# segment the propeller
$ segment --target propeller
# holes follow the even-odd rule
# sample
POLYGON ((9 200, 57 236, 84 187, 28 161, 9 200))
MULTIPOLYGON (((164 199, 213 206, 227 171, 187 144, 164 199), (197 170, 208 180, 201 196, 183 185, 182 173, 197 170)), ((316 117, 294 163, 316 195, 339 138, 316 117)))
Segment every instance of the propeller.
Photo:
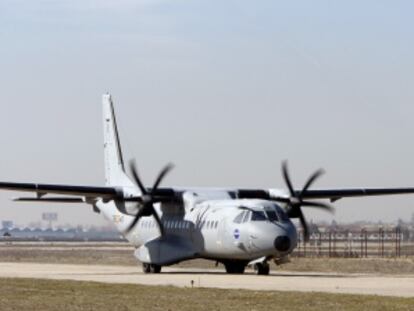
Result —
POLYGON ((160 172, 154 183, 153 187, 149 191, 143 184, 138 174, 135 161, 133 159, 130 163, 130 169, 134 180, 142 195, 138 204, 138 213, 136 214, 134 219, 125 232, 129 233, 136 225, 141 217, 146 216, 150 216, 152 215, 155 219, 161 233, 161 235, 164 235, 164 228, 160 218, 157 212, 154 207, 154 204, 161 201, 155 197, 157 190, 162 181, 169 172, 173 169, 174 165, 170 163, 165 166, 160 172))
POLYGON ((290 197, 287 201, 289 208, 288 213, 291 218, 299 218, 300 221, 303 228, 305 241, 308 241, 310 236, 309 229, 304 215, 301 207, 309 207, 321 209, 331 212, 334 210, 332 206, 328 204, 321 202, 307 201, 303 199, 304 195, 313 184, 319 178, 324 174, 324 170, 320 169, 313 173, 309 178, 300 192, 294 190, 289 173, 287 161, 284 161, 282 165, 282 173, 290 194, 290 197))

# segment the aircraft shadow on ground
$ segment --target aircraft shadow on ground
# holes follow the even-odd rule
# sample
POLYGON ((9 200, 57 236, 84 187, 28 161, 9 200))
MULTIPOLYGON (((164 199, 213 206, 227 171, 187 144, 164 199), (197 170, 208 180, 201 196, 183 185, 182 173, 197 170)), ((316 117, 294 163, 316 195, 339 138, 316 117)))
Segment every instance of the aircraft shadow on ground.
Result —
MULTIPOLYGON (((275 277, 282 278, 280 277, 287 278, 301 277, 316 278, 348 278, 352 277, 355 278, 359 277, 355 275, 339 274, 335 274, 313 273, 285 273, 281 274, 277 273, 272 273, 267 276, 260 276, 263 277, 270 278, 275 277)), ((223 271, 194 271, 174 271, 162 272, 162 274, 169 275, 227 275, 230 277, 238 274, 228 274, 223 271)), ((243 274, 239 274, 238 276, 247 276, 245 277, 253 276, 257 276, 253 271, 249 271, 243 274)))

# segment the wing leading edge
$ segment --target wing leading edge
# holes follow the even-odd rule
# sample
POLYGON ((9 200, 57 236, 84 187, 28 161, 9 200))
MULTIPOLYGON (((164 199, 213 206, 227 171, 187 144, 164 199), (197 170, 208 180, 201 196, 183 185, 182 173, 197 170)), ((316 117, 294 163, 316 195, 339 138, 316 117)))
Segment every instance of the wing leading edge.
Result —
POLYGON ((47 194, 53 194, 84 197, 89 198, 115 199, 120 197, 120 192, 117 188, 111 187, 78 186, 70 185, 45 184, 27 183, 20 183, 0 182, 0 189, 5 190, 25 192, 31 192, 36 194, 39 198, 47 194))
POLYGON ((414 188, 352 188, 350 189, 341 189, 319 190, 309 190, 304 193, 303 196, 306 199, 328 199, 333 202, 340 199, 345 198, 360 197, 375 196, 398 195, 410 194, 414 194, 414 188))
MULTIPOLYGON (((99 198, 107 200, 135 200, 131 198, 124 198, 122 188, 112 187, 81 186, 71 185, 49 184, 24 183, 0 182, 0 190, 4 190, 35 193, 37 198, 24 198, 16 199, 16 201, 30 201, 35 200, 40 201, 76 203, 82 201, 80 198, 85 198, 92 199, 99 198), (78 198, 42 198, 48 194, 70 196, 74 196, 78 198)), ((359 188, 337 189, 330 189, 308 190, 302 194, 303 199, 327 199, 333 202, 343 198, 351 198, 373 196, 402 195, 407 194, 414 194, 414 187, 409 187, 405 188, 359 188)), ((227 191, 232 198, 243 199, 285 200, 289 198, 289 194, 283 195, 276 195, 274 189, 267 190, 261 189, 234 189, 230 190, 220 189, 220 192, 227 191)), ((157 189, 156 196, 161 198, 165 201, 176 201, 187 189, 162 188, 157 189)), ((295 190, 296 194, 301 191, 295 190)), ((195 189, 188 189, 189 192, 195 189)))

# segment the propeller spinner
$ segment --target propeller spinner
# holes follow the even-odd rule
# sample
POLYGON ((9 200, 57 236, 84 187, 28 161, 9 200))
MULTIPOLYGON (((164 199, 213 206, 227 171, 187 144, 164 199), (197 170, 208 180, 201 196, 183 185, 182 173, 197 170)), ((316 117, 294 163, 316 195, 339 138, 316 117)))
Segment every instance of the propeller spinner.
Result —
POLYGON ((138 174, 135 161, 133 159, 130 163, 130 169, 135 183, 141 192, 142 194, 140 202, 137 204, 138 212, 130 225, 125 232, 129 233, 133 229, 138 222, 141 217, 146 216, 150 216, 152 215, 155 219, 161 233, 161 235, 164 235, 164 228, 160 218, 157 212, 154 207, 154 204, 161 201, 155 197, 158 188, 162 181, 169 172, 173 169, 174 165, 170 163, 165 166, 160 172, 153 186, 149 191, 144 186, 138 174))

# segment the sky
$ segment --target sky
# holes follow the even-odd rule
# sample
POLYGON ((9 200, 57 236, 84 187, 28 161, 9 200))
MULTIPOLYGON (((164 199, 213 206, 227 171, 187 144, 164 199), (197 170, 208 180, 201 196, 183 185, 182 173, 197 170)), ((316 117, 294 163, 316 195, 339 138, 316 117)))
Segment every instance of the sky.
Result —
MULTIPOLYGON (((0 0, 0 180, 5 181, 97 185, 104 184, 101 96, 108 91, 113 95, 126 161, 135 157, 145 182, 150 185, 160 168, 167 162, 175 162, 176 168, 165 181, 164 186, 191 186, 284 188, 280 167, 283 160, 288 158, 295 187, 299 189, 314 170, 323 167, 327 173, 314 188, 377 187, 393 187, 414 186, 414 39, 413 1, 348 1, 264 1, 62 0, 0 0)), ((306 210, 309 219, 348 222, 362 220, 392 222, 400 218, 409 220, 414 211, 414 195, 399 197, 352 199, 337 201, 335 215, 306 210)), ((40 220, 42 212, 59 212, 59 223, 102 225, 107 223, 87 205, 64 205, 17 204, 9 201, 18 193, 2 192, 0 196, 0 220, 12 219, 21 224, 40 220)))

